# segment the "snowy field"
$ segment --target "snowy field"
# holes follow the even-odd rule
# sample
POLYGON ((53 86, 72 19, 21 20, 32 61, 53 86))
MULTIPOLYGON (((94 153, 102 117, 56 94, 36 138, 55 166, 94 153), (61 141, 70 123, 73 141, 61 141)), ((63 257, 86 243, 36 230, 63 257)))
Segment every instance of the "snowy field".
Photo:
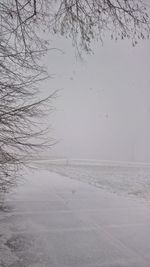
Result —
MULTIPOLYGON (((143 199, 150 201, 150 165, 126 163, 118 163, 110 162, 112 163, 104 162, 82 162, 76 160, 74 161, 63 160, 61 161, 50 161, 46 161, 41 162, 41 166, 53 172, 55 172, 65 176, 85 182, 115 193, 119 194, 128 195, 128 196, 143 199)), ((38 161, 38 166, 40 163, 38 161)))

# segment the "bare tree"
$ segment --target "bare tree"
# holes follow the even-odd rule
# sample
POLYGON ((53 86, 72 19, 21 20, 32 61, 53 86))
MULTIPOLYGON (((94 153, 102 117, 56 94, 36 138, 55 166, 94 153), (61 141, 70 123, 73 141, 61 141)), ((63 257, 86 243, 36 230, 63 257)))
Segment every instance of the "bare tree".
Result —
POLYGON ((59 32, 63 35, 67 35, 71 37, 75 46, 88 52, 90 51, 91 47, 91 43, 92 39, 100 39, 102 43, 106 32, 110 33, 111 38, 116 40, 120 38, 121 39, 130 38, 133 46, 137 44, 139 39, 149 38, 150 29, 149 12, 149 6, 144 3, 145 0, 62 0, 60 1, 56 1, 58 5, 55 14, 53 21, 53 29, 55 33, 59 32))
POLYGON ((52 94, 45 99, 41 99, 38 94, 38 87, 42 81, 48 77, 45 68, 41 65, 39 59, 47 52, 47 43, 45 39, 42 39, 42 32, 40 25, 43 15, 41 14, 39 20, 37 15, 36 21, 35 23, 36 9, 37 11, 36 1, 22 1, 15 0, 11 1, 1 1, 0 4, 0 73, 0 154, 0 189, 4 190, 14 182, 13 178, 17 171, 26 161, 38 149, 42 149, 46 144, 46 140, 44 138, 46 131, 46 127, 40 126, 38 121, 40 117, 45 115, 46 111, 51 109, 50 101, 54 94, 52 94))
POLYGON ((38 99, 38 88, 41 82, 48 77, 46 70, 40 61, 41 57, 45 55, 48 49, 48 42, 45 37, 45 33, 48 29, 51 33, 59 34, 71 37, 76 48, 79 52, 83 50, 90 52, 90 46, 92 39, 99 39, 103 42, 104 34, 107 30, 110 34, 111 38, 118 39, 130 38, 134 46, 140 39, 149 38, 150 27, 149 22, 148 7, 140 0, 1 0, 0 3, 0 98, 0 188, 3 188, 13 180, 10 179, 12 175, 30 154, 37 148, 40 148, 46 143, 38 138, 45 133, 38 125, 38 117, 44 115, 45 108, 49 101, 54 96, 53 94, 45 99, 38 99))

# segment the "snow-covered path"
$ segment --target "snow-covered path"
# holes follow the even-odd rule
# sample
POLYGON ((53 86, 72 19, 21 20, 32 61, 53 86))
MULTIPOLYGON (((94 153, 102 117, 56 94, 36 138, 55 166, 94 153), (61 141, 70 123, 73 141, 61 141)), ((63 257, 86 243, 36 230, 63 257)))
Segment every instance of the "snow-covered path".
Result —
POLYGON ((26 179, 22 183, 15 191, 7 196, 4 205, 4 211, 0 211, 0 267, 98 267, 150 267, 150 207, 145 203, 135 199, 129 199, 126 197, 117 195, 76 180, 43 170, 37 170, 28 174, 26 179))

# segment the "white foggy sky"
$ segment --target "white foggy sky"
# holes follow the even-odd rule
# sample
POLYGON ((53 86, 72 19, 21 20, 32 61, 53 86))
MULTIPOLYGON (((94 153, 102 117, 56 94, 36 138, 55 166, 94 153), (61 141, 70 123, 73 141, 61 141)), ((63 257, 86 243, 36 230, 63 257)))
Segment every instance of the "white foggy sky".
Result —
POLYGON ((134 49, 129 41, 121 41, 115 42, 108 40, 104 40, 104 45, 96 42, 93 46, 94 55, 84 55, 84 63, 77 60, 74 54, 74 48, 72 48, 71 42, 62 38, 57 38, 54 42, 54 46, 64 50, 63 54, 57 51, 50 52, 46 59, 46 64, 48 65, 49 73, 54 74, 52 79, 46 85, 47 89, 62 89, 59 93, 59 95, 54 104, 56 111, 51 119, 53 123, 53 136, 60 141, 56 147, 51 152, 53 156, 77 158, 92 158, 104 160, 111 160, 142 161, 150 162, 150 86, 150 77, 149 73, 150 67, 150 41, 141 41, 134 49))

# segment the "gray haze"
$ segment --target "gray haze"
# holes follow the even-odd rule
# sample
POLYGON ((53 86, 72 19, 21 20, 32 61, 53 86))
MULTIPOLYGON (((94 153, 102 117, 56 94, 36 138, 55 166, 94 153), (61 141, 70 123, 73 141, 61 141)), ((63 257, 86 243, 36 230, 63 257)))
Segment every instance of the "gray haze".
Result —
POLYGON ((104 160, 112 160, 137 161, 150 162, 150 79, 149 73, 150 65, 150 52, 149 41, 141 41, 134 49, 129 41, 121 41, 115 42, 108 40, 104 40, 104 46, 100 43, 95 43, 93 47, 94 54, 89 56, 84 55, 84 62, 77 60, 74 54, 74 49, 69 41, 59 38, 54 41, 54 46, 62 49, 64 53, 55 50, 50 52, 45 60, 49 70, 53 77, 46 86, 52 90, 61 89, 59 95, 54 104, 56 111, 50 119, 53 125, 52 135, 60 142, 51 151, 52 156, 72 158, 88 158, 104 160))

